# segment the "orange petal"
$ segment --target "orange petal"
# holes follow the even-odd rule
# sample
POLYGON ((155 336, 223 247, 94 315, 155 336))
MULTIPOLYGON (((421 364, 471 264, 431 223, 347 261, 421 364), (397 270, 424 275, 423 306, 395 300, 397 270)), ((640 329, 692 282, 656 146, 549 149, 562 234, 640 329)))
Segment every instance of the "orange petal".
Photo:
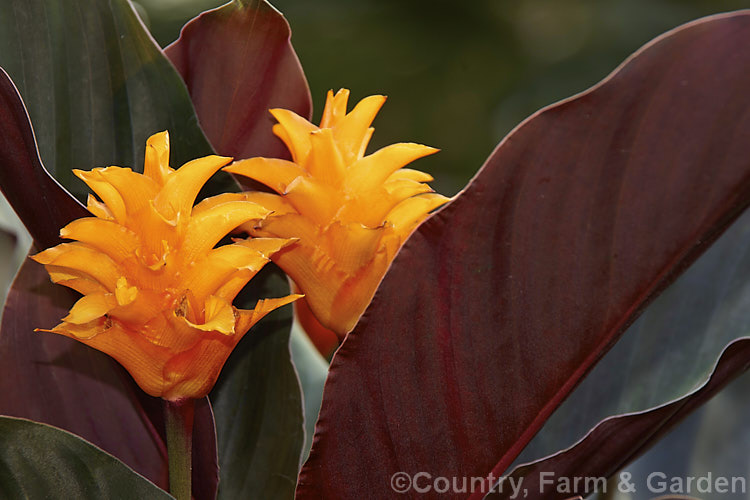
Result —
POLYGON ((249 281, 257 274, 258 270, 242 269, 233 271, 229 274, 219 287, 214 290, 214 295, 230 302, 232 302, 249 281))
MULTIPOLYGON (((266 263, 270 260, 270 256, 274 254, 282 248, 297 241, 296 239, 258 238, 252 238, 247 240, 239 241, 235 244, 239 245, 246 244, 263 256, 263 259, 258 261, 262 264, 255 267, 247 266, 243 268, 230 271, 220 279, 214 282, 224 282, 218 287, 213 290, 214 295, 231 302, 262 267, 266 263), (260 242, 268 242, 261 245, 257 244, 260 242)), ((196 280, 193 282, 197 282, 208 285, 208 279, 202 281, 196 280)), ((203 286, 202 290, 208 290, 207 286, 203 286)), ((215 274, 219 275, 218 269, 215 274)))
POLYGON ((169 167, 169 155, 170 151, 169 136, 168 132, 164 131, 153 135, 147 141, 146 146, 144 168, 144 174, 156 182, 158 185, 163 186, 167 178, 175 171, 169 167))
POLYGON ((352 199, 341 208, 337 215, 337 219, 344 223, 352 223, 356 222, 369 228, 374 228, 381 227, 384 223, 386 217, 393 208, 404 200, 389 193, 383 186, 378 186, 373 189, 361 193, 352 199))
POLYGON ((238 310, 239 316, 236 327, 236 331, 244 334, 246 332, 266 315, 276 309, 293 302, 305 295, 293 294, 280 298, 260 299, 253 310, 238 310))
POLYGON ((236 201, 217 205, 200 213, 191 219, 186 230, 184 242, 180 250, 186 264, 192 262, 197 258, 212 249, 218 242, 232 230, 249 220, 261 219, 268 214, 268 210, 254 203, 241 201, 236 201))
MULTIPOLYGON (((79 339, 84 343, 111 356, 116 360, 126 369, 145 392, 154 397, 161 397, 166 385, 163 374, 164 366, 174 353, 170 349, 153 344, 136 332, 125 329, 115 321, 111 326, 90 339, 79 339)), ((58 333, 68 333, 62 330, 58 333)))
POLYGON ((45 268, 49 274, 52 282, 58 284, 65 286, 77 291, 83 295, 94 293, 107 293, 109 290, 87 274, 83 272, 67 268, 50 265, 45 265, 45 268))
POLYGON ((117 305, 120 306, 125 306, 130 304, 136 300, 138 293, 138 288, 129 286, 127 279, 122 275, 116 282, 115 296, 117 305))
POLYGON ((324 254, 317 252, 315 248, 310 246, 300 244, 280 251, 271 258, 299 287, 302 293, 306 294, 307 300, 311 305, 316 304, 314 311, 322 323, 324 316, 330 316, 324 311, 330 311, 333 306, 333 299, 335 291, 346 276, 343 272, 337 269, 334 262, 324 254))
MULTIPOLYGON (((339 285, 333 298, 333 306, 329 313, 329 318, 327 322, 320 322, 334 331, 341 337, 351 331, 356 325, 360 317, 370 303, 390 263, 390 259, 382 252, 378 252, 368 266, 362 268, 358 275, 348 278, 339 285)), ((311 309, 319 315, 318 309, 311 309)))
POLYGON ((89 194, 87 198, 87 208, 90 213, 99 218, 106 220, 113 220, 114 216, 104 203, 96 199, 93 195, 89 194))
POLYGON ((291 111, 283 109, 271 109, 270 112, 278 122, 278 126, 274 126, 273 130, 287 145, 292 155, 295 162, 300 165, 304 165, 306 161, 311 147, 309 138, 309 134, 313 131, 319 129, 315 125, 291 111), (278 129, 283 129, 283 134, 278 133, 278 129))
POLYGON ((73 274, 92 278, 100 283, 110 291, 114 290, 116 282, 120 275, 116 265, 108 256, 82 243, 63 243, 30 257, 35 261, 45 265, 54 265, 56 269, 67 268, 73 274))
POLYGON ((62 321, 77 325, 83 325, 101 317, 108 313, 117 303, 112 293, 85 295, 74 304, 69 313, 62 321))
POLYGON ((307 177, 308 173, 297 164, 289 161, 278 159, 270 159, 258 157, 245 160, 238 161, 224 168, 225 171, 235 174, 241 175, 255 180, 282 194, 286 191, 287 187, 292 181, 298 177, 303 176, 307 177))
POLYGON ((350 95, 350 90, 341 88, 334 96, 332 89, 328 91, 320 126, 322 128, 334 127, 338 122, 346 116, 348 99, 350 95))
POLYGON ((51 330, 38 329, 41 331, 60 334, 73 338, 80 341, 91 339, 104 332, 108 328, 109 322, 104 318, 99 318, 85 324, 80 325, 64 322, 56 326, 51 330))
POLYGON ((200 398, 205 396, 214 385, 222 367, 233 349, 242 336, 238 335, 227 336, 211 332, 206 332, 203 339, 188 350, 175 355, 164 366, 165 389, 161 397, 168 400, 177 400, 187 398, 200 398))
POLYGON ((247 201, 246 193, 221 193, 221 194, 209 197, 204 199, 194 206, 192 210, 192 216, 196 216, 202 212, 221 204, 233 201, 247 201))
POLYGON ((334 131, 335 138, 346 163, 350 164, 359 158, 359 152, 363 150, 363 141, 372 134, 367 132, 375 117, 386 100, 386 97, 381 95, 373 95, 365 98, 360 101, 351 112, 336 124, 334 131))
POLYGON ((277 216, 289 213, 296 213, 296 209, 287 201, 281 196, 275 194, 262 192, 245 192, 246 200, 260 205, 271 211, 274 216, 277 216))
POLYGON ((386 183, 393 181, 408 180, 423 183, 430 182, 435 179, 429 174, 418 170, 406 168, 401 168, 392 174, 386 179, 386 183))
POLYGON ((233 278, 237 271, 245 269, 250 271, 250 276, 243 272, 243 278, 247 277, 245 283, 270 260, 257 250, 250 248, 239 243, 224 245, 209 252, 207 256, 187 268, 184 272, 183 284, 185 288, 192 291, 198 301, 204 301, 211 293, 227 299, 226 295, 215 293, 224 285, 233 278))
POLYGON ((284 238, 298 238, 301 242, 305 242, 310 245, 314 245, 319 238, 320 232, 319 228, 310 220, 296 213, 292 213, 278 216, 271 216, 261 222, 260 225, 252 230, 253 235, 269 237, 284 238))
POLYGON ((186 321, 191 326, 202 331, 210 332, 214 331, 227 335, 231 335, 235 333, 235 316, 234 309, 230 303, 221 298, 211 295, 206 299, 204 309, 204 322, 199 324, 186 321))
POLYGON ((383 184, 383 186, 391 197, 400 201, 402 201, 413 196, 430 192, 433 192, 432 188, 425 183, 406 179, 400 180, 390 180, 383 184))
POLYGON ((167 219, 173 219, 179 214, 190 215, 192 207, 199 192, 208 179, 223 166, 230 162, 232 158, 213 155, 193 160, 185 164, 170 175, 159 194, 154 198, 154 207, 167 219))
POLYGON ((331 356, 339 344, 339 339, 335 332, 325 327, 320 323, 312 312, 304 297, 294 303, 295 314, 300 324, 307 335, 323 357, 328 358, 331 356))
POLYGON ((153 205, 139 212, 138 217, 128 221, 128 228, 138 235, 140 243, 137 253, 144 261, 148 265, 154 264, 162 259, 166 247, 175 248, 180 245, 182 226, 177 226, 176 221, 168 221, 159 213, 153 205))
MULTIPOLYGON (((127 327, 143 329, 147 327, 143 326, 148 323, 158 316, 162 315, 167 308, 171 305, 171 301, 160 291, 154 291, 146 289, 137 289, 137 293, 133 293, 125 282, 120 290, 120 297, 115 296, 118 300, 118 305, 111 310, 109 314, 112 319, 116 319, 127 327)), ((154 339, 160 338, 164 335, 164 331, 144 333, 147 337, 154 339)))
POLYGON ((334 331, 341 338, 352 329, 370 301, 389 264, 385 252, 377 252, 369 265, 362 267, 353 275, 348 276, 337 267, 327 266, 317 260, 312 249, 302 246, 282 250, 272 258, 290 277, 304 294, 311 309, 322 325, 334 331))
POLYGON ((298 177, 288 186, 288 190, 285 197, 299 213, 304 215, 321 226, 327 225, 333 218, 343 203, 342 194, 341 192, 332 188, 313 179, 298 177))
POLYGON ((156 196, 159 190, 159 185, 150 178, 135 172, 128 168, 114 167, 107 167, 99 171, 101 177, 115 188, 122 198, 125 205, 126 213, 131 217, 149 204, 152 199, 156 196))
POLYGON ((366 156, 350 166, 346 186, 353 192, 365 191, 374 187, 382 185, 388 177, 401 168, 419 158, 438 152, 435 148, 413 143, 398 143, 383 148, 370 155, 366 156))
POLYGON ((119 262, 133 255, 139 244, 138 237, 125 227, 115 222, 91 217, 74 220, 60 231, 61 238, 76 240, 87 244, 110 256, 115 262, 119 262))
POLYGON ((373 259, 383 232, 383 228, 368 228, 358 223, 341 224, 336 222, 327 227, 323 235, 322 241, 325 249, 339 268, 348 273, 354 273, 373 259))
POLYGON ((118 222, 124 223, 126 219, 126 210, 125 203, 119 191, 102 177, 101 172, 102 168, 96 168, 91 171, 85 171, 74 169, 73 173, 87 184, 99 197, 106 205, 108 210, 118 222))
POLYGON ((360 148, 355 159, 358 160, 364 157, 368 146, 374 132, 374 128, 370 127, 372 128, 368 128, 361 143, 360 148))
POLYGON ((307 167, 310 173, 317 181, 333 187, 340 187, 345 174, 345 161, 334 138, 334 132, 330 129, 321 129, 310 134, 311 150, 307 163, 307 167))
POLYGON ((240 245, 255 251, 267 259, 282 249, 298 241, 298 238, 260 238, 252 238, 236 241, 235 245, 240 245))
POLYGON ((91 279, 74 277, 70 278, 70 274, 66 272, 54 272, 54 266, 47 266, 47 270, 50 274, 52 281, 57 284, 70 288, 84 295, 99 293, 107 293, 107 289, 97 282, 91 279))
POLYGON ((387 222, 393 225, 398 234, 402 236, 408 235, 427 215, 431 211, 449 201, 449 198, 435 193, 428 193, 426 194, 412 197, 405 200, 396 206, 387 216, 387 222))

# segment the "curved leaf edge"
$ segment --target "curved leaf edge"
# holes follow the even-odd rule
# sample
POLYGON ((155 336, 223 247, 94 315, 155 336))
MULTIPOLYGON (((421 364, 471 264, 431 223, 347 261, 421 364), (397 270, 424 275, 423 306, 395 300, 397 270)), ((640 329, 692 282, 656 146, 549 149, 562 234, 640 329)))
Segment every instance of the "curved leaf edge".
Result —
MULTIPOLYGON (((689 393, 658 406, 641 411, 611 416, 601 421, 579 440, 568 448, 540 459, 517 466, 504 480, 511 478, 517 482, 521 477, 527 486, 530 481, 539 488, 539 478, 535 476, 542 472, 556 471, 555 465, 582 455, 587 457, 586 463, 603 469, 590 470, 572 469, 556 475, 559 477, 577 475, 584 475, 588 477, 609 477, 641 455, 661 437, 690 413, 706 402, 732 381, 750 369, 750 337, 741 337, 727 345, 723 350, 706 380, 689 393), (656 426, 647 425, 641 434, 636 446, 615 463, 605 465, 591 458, 593 454, 588 452, 612 442, 611 437, 627 426, 636 427, 642 421, 651 421, 658 422, 656 426)), ((489 498, 507 498, 501 494, 502 487, 491 492, 489 498)), ((591 491, 578 491, 574 493, 586 496, 591 491)), ((555 498, 565 498, 562 494, 555 498)))
MULTIPOLYGON (((178 38, 164 49, 164 53, 181 76, 186 85, 202 128, 216 151, 220 154, 240 159, 259 156, 290 159, 288 149, 271 131, 273 120, 269 110, 275 108, 288 109, 307 119, 311 118, 313 105, 309 86, 298 56, 291 42, 292 32, 289 23, 282 13, 265 0, 247 0, 230 2, 201 13, 184 25, 178 38), (232 48, 217 59, 211 55, 218 43, 232 48), (215 92, 222 92, 229 98, 216 100, 215 92), (226 65, 234 68, 231 75, 224 75, 226 65), (237 101, 237 95, 250 96, 244 102, 237 101)), ((268 190, 262 184, 242 178, 233 178, 246 190, 268 190)))
POLYGON ((0 67, 0 99, 5 105, 0 114, 5 120, 12 119, 14 124, 6 123, 1 124, 4 133, 3 150, 0 155, 0 188, 19 217, 39 246, 45 248, 60 243, 59 229, 74 219, 87 216, 88 212, 78 200, 53 177, 43 164, 39 151, 36 136, 25 104, 15 84, 5 70, 0 67), (5 156, 14 154, 8 150, 9 141, 14 141, 17 148, 15 157, 9 158, 5 156), (20 163, 24 171, 13 171, 20 163), (15 126, 15 134, 5 127, 15 126), (5 160, 13 164, 4 166, 5 160), (2 115, 9 113, 10 117, 2 115))
POLYGON ((129 473, 154 489, 154 495, 158 492, 163 493, 163 498, 173 498, 173 497, 150 481, 144 476, 131 468, 115 456, 79 436, 64 429, 43 423, 24 418, 0 415, 0 422, 4 421, 20 427, 26 427, 35 430, 39 429, 52 431, 60 434, 74 443, 97 454, 101 454, 110 464, 117 467, 121 467, 129 473))

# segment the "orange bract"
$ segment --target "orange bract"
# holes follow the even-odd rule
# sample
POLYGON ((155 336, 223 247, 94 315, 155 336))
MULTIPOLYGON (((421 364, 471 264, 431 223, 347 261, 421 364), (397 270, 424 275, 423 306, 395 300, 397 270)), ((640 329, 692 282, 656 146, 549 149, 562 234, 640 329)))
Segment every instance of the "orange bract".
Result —
POLYGON ((342 337, 352 329, 369 303, 388 266, 407 237, 429 212, 447 201, 446 197, 434 193, 426 183, 433 179, 428 174, 402 167, 419 158, 437 152, 434 148, 412 143, 393 144, 365 157, 365 151, 374 129, 369 127, 385 100, 385 96, 370 96, 359 102, 351 112, 347 113, 348 90, 342 89, 335 96, 329 91, 320 127, 314 125, 290 111, 281 109, 270 110, 279 123, 274 126, 274 133, 283 140, 291 152, 294 161, 260 158, 239 161, 225 168, 230 172, 254 179, 272 188, 276 193, 247 193, 248 198, 272 211, 268 217, 243 225, 254 236, 300 238, 297 242, 271 257, 289 275, 304 294, 308 305, 320 322, 342 337))
POLYGON ((247 282, 260 270, 273 254, 294 240, 270 238, 250 239, 215 248, 220 239, 246 221, 265 217, 270 212, 239 194, 225 194, 206 199, 193 207, 195 199, 204 183, 232 158, 210 156, 189 162, 177 170, 169 167, 169 140, 167 132, 153 135, 147 142, 144 175, 122 167, 95 168, 91 171, 74 171, 101 199, 89 195, 88 210, 96 216, 75 220, 61 230, 61 238, 76 240, 43 251, 31 258, 45 266, 53 282, 69 287, 84 295, 72 308, 61 324, 49 331, 71 337, 112 356, 126 368, 146 393, 170 400, 203 397, 211 390, 227 357, 249 328, 269 312, 296 299, 296 295, 259 301, 253 310, 237 310, 231 302, 247 282))

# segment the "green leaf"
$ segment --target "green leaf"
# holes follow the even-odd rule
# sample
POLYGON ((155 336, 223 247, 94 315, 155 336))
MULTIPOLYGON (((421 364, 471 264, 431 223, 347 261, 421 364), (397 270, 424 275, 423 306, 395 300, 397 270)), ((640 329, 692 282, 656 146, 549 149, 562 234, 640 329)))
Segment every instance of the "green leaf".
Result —
POLYGON ((88 499, 111 498, 146 498, 156 500, 173 498, 114 457, 71 433, 43 424, 11 417, 0 417, 0 497, 6 499, 65 498, 88 499))
POLYGON ((119 165, 141 170, 146 138, 156 132, 169 129, 172 146, 172 166, 178 166, 191 159, 212 153, 211 148, 199 126, 186 88, 179 75, 153 41, 126 0, 0 0, 0 65, 6 69, 21 93, 33 124, 42 160, 49 171, 80 200, 84 201, 88 190, 70 171, 74 168, 89 169, 96 166, 119 165))
MULTIPOLYGON (((299 382, 290 358, 289 339, 292 320, 292 308, 287 306, 271 313, 249 331, 229 358, 215 387, 210 396, 214 411, 218 440, 220 473, 219 498, 229 500, 240 498, 293 498, 304 438, 302 404, 299 382)), ((236 303, 245 308, 252 308, 258 298, 280 297, 290 293, 285 276, 269 264, 244 290, 236 303)))

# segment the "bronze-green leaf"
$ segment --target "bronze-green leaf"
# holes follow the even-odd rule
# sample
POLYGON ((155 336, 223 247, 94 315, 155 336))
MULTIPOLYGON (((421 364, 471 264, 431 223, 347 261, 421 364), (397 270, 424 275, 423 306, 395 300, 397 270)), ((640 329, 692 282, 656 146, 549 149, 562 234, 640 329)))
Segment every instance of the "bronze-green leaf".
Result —
POLYGON ((199 126, 186 88, 180 77, 145 29, 127 0, 0 0, 0 62, 17 86, 26 105, 35 131, 42 160, 50 173, 83 202, 88 189, 70 172, 74 168, 89 169, 96 166, 119 165, 142 169, 145 141, 150 134, 169 129, 172 146, 172 166, 178 166, 188 160, 211 153, 211 148, 199 126))
POLYGON ((19 499, 64 498, 88 500, 107 498, 137 498, 159 500, 169 500, 171 496, 112 456, 84 440, 70 433, 48 425, 11 417, 0 417, 0 497, 10 500, 19 499))

